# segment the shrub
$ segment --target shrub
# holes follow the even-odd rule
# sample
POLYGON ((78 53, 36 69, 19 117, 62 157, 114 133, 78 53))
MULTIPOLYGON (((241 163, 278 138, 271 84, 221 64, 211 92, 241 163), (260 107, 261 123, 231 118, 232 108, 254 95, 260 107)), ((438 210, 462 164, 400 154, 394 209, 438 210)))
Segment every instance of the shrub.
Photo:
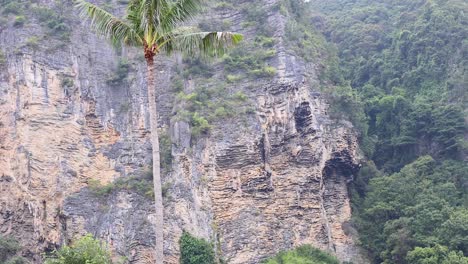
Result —
POLYGON ((31 37, 29 37, 26 41, 26 46, 31 48, 34 49, 38 49, 39 47, 39 38, 35 36, 31 37))
POLYGON ((94 196, 102 197, 110 195, 113 191, 118 190, 125 190, 132 191, 148 198, 154 198, 154 192, 152 182, 152 172, 137 176, 131 176, 118 178, 118 179, 111 183, 106 184, 102 184, 99 180, 91 179, 88 182, 88 187, 94 196))
POLYGON ((269 66, 264 66, 264 67, 252 70, 249 73, 257 77, 271 77, 275 75, 276 73, 276 68, 269 66))
POLYGON ((14 24, 12 24, 16 27, 21 27, 25 24, 26 20, 26 18, 22 15, 18 15, 20 16, 16 16, 15 19, 14 24))
POLYGON ((98 180, 92 179, 91 178, 88 182, 88 186, 92 193, 96 195, 97 196, 104 196, 110 194, 114 188, 114 185, 111 183, 104 185, 98 180))
POLYGON ((217 263, 214 250, 213 245, 204 239, 199 239, 195 237, 184 231, 179 241, 181 255, 180 258, 180 264, 213 264, 217 263))
POLYGON ((309 245, 303 245, 293 250, 279 253, 274 257, 264 262, 266 264, 293 264, 297 263, 312 264, 318 263, 323 264, 338 264, 340 263, 337 258, 325 252, 315 248, 309 245))
POLYGON ((20 248, 18 241, 12 238, 8 238, 2 237, 0 235, 0 262, 2 263, 10 257, 14 255, 20 248))
POLYGON ((33 8, 33 14, 35 14, 41 25, 48 29, 48 34, 52 36, 56 36, 60 38, 60 39, 64 41, 68 41, 70 36, 70 27, 68 26, 69 22, 69 18, 68 18, 63 15, 66 12, 61 12, 59 13, 54 10, 62 10, 66 8, 65 4, 60 2, 61 1, 56 1, 56 6, 52 9, 44 7, 37 7, 33 8))
POLYGON ((226 55, 223 57, 225 65, 225 69, 230 72, 246 71, 255 77, 270 77, 276 73, 276 69, 267 65, 268 60, 276 55, 276 49, 265 49, 261 46, 252 51, 246 51, 246 47, 238 48, 229 54, 231 55, 226 55))
POLYGON ((215 113, 214 113, 216 117, 223 118, 229 116, 229 112, 227 111, 225 107, 221 106, 221 107, 216 108, 215 113))
POLYGON ((201 76, 207 78, 209 78, 213 76, 214 72, 213 67, 210 65, 206 63, 199 58, 194 59, 190 58, 185 58, 184 61, 187 65, 183 73, 183 77, 187 78, 191 76, 201 76))
POLYGON ((234 96, 235 99, 243 102, 247 100, 248 98, 248 96, 244 93, 241 91, 239 91, 235 93, 234 96))
POLYGON ((13 14, 18 15, 22 13, 22 10, 21 3, 15 2, 17 1, 13 1, 5 5, 3 10, 3 14, 13 14))
POLYGON ((211 125, 207 122, 209 121, 198 113, 196 111, 192 116, 191 120, 192 130, 192 135, 194 136, 198 136, 209 132, 211 128, 211 125))
POLYGON ((78 240, 70 246, 65 246, 55 251, 52 256, 46 258, 45 264, 67 264, 77 263, 107 264, 112 264, 111 256, 110 252, 106 249, 104 244, 98 240, 93 238, 92 235, 88 234, 78 240))
POLYGON ((226 79, 228 83, 235 83, 242 79, 242 76, 238 75, 234 75, 228 74, 227 76, 226 74, 226 79))
POLYGON ((107 81, 108 86, 109 85, 113 85, 113 86, 121 84, 121 83, 126 81, 130 70, 130 65, 128 61, 124 59, 120 59, 118 63, 116 71, 107 81))
POLYGON ((65 77, 65 75, 61 80, 61 86, 64 88, 69 88, 74 86, 74 82, 73 78, 69 77, 65 77))

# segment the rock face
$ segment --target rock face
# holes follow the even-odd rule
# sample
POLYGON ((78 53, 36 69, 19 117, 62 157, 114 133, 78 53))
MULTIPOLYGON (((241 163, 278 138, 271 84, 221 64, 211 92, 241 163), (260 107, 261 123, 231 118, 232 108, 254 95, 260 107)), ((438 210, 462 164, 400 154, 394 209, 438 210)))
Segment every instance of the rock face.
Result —
MULTIPOLYGON (((89 185, 97 180, 102 185, 144 174, 151 162, 150 151, 144 65, 137 63, 138 55, 133 51, 124 51, 124 57, 130 58, 132 71, 117 83, 109 81, 118 66, 119 56, 103 41, 97 38, 74 18, 75 25, 69 42, 64 46, 52 49, 58 40, 44 38, 38 48, 17 43, 28 43, 27 36, 45 34, 44 29, 35 22, 18 29, 10 25, 0 29, 0 49, 7 59, 0 67, 0 234, 15 236, 24 247, 23 255, 40 264, 40 254, 89 232, 108 242, 115 255, 125 256, 130 263, 151 263, 154 239, 152 199, 130 188, 115 188, 100 196, 89 185)), ((160 60, 158 86, 161 130, 169 132, 172 143, 172 168, 165 178, 165 252, 168 263, 178 263, 178 238, 184 230, 214 241, 217 249, 229 263, 256 263, 280 251, 306 243, 331 251, 342 260, 364 263, 353 240, 352 231, 348 224, 351 214, 347 184, 358 169, 358 144, 350 125, 345 122, 337 123, 328 117, 329 104, 318 91, 317 65, 306 63, 289 51, 281 39, 287 17, 272 11, 267 20, 278 29, 274 36, 280 40, 275 46, 277 53, 271 62, 277 69, 277 75, 266 81, 241 81, 237 89, 244 90, 253 86, 248 95, 256 113, 246 118, 231 118, 214 123, 211 133, 200 138, 192 138, 189 123, 171 117, 174 94, 169 93, 172 59, 160 60)), ((225 11, 222 16, 234 25, 240 25, 243 18, 241 13, 225 11)), ((53 7, 53 1, 41 1, 43 5, 53 7)), ((256 32, 244 31, 247 40, 256 32)), ((264 0, 266 7, 277 2, 264 0)), ((236 31, 243 31, 240 27, 233 26, 236 31)))

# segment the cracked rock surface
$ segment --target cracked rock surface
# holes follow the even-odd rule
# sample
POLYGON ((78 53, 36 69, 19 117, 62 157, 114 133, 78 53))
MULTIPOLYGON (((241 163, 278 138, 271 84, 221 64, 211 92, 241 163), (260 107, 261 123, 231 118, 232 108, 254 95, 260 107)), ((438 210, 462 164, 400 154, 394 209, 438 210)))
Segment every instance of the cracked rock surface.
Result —
MULTIPOLYGON (((34 24, 21 29, 10 27, 0 29, 0 47, 6 55, 6 64, 0 66, 0 234, 14 236, 24 246, 23 255, 36 263, 42 263, 41 254, 89 232, 108 243, 114 256, 125 256, 130 263, 153 263, 152 247, 154 242, 153 207, 151 198, 132 189, 117 188, 102 196, 97 195, 89 187, 91 182, 97 181, 104 185, 113 183, 117 180, 142 175, 151 162, 144 65, 133 50, 123 52, 130 59, 132 69, 124 84, 112 85, 106 81, 115 71, 120 56, 75 18, 76 22, 69 44, 55 50, 47 49, 54 41, 44 42, 39 50, 24 48, 19 52, 14 49, 30 35, 42 34, 43 29, 34 24)), ((190 124, 172 117, 174 94, 170 92, 173 58, 161 58, 158 63, 158 81, 161 130, 169 131, 172 144, 172 167, 163 178, 168 194, 165 198, 165 253, 167 263, 178 263, 178 239, 184 230, 213 241, 228 263, 256 263, 280 251, 307 243, 336 254, 341 260, 363 263, 349 223, 351 212, 347 184, 358 170, 358 148, 356 136, 349 123, 332 121, 328 115, 329 105, 319 90, 316 64, 304 62, 291 53, 285 43, 279 41, 275 46, 277 53, 271 62, 277 69, 277 75, 268 80, 241 80, 236 88, 246 92, 254 109, 253 115, 214 122, 211 134, 196 139, 192 137, 190 124)), ((245 33, 247 41, 256 33, 238 28, 243 18, 239 13, 227 11, 222 15, 233 23, 233 30, 245 33)), ((267 20, 277 28, 276 37, 284 35, 285 16, 273 11, 267 20)), ((52 6, 53 0, 40 0, 41 5, 52 6)), ((274 0, 262 0, 267 7, 276 4, 274 0)))

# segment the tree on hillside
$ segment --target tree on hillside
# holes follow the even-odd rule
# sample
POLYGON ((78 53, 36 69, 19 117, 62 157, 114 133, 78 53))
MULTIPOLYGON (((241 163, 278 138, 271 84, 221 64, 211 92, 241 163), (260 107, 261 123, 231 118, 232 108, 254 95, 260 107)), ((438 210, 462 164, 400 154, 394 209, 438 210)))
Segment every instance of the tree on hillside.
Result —
POLYGON ((113 44, 122 45, 141 48, 144 53, 147 66, 147 89, 149 104, 151 137, 153 161, 153 174, 156 215, 156 256, 156 263, 163 263, 163 207, 161 187, 159 142, 157 121, 158 117, 156 101, 155 78, 155 68, 154 61, 156 56, 161 53, 170 54, 174 52, 180 52, 190 55, 198 54, 212 56, 221 55, 228 47, 238 43, 242 40, 242 35, 228 32, 195 32, 190 28, 181 25, 192 19, 200 9, 203 0, 131 0, 128 4, 126 14, 124 18, 117 17, 97 6, 82 0, 76 0, 77 6, 82 15, 90 18, 92 27, 100 34, 111 40, 113 44))
POLYGON ((275 256, 269 259, 264 261, 263 264, 294 264, 298 263, 307 264, 340 264, 339 260, 335 257, 326 252, 313 247, 310 245, 303 245, 298 247, 293 250, 281 252, 275 256))
POLYGON ((57 250, 53 252, 51 256, 46 257, 45 264, 89 264, 112 264, 111 253, 106 249, 106 245, 94 238, 90 233, 76 241, 70 246, 64 246, 57 250))

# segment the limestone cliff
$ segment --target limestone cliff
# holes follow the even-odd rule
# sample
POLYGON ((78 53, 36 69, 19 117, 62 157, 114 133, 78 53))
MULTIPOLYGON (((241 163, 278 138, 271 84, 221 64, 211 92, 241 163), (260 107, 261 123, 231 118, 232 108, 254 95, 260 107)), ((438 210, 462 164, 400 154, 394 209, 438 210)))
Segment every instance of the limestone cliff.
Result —
MULTIPOLYGON (((15 236, 25 248, 23 255, 41 264, 40 254, 86 233, 91 233, 109 243, 115 255, 125 256, 130 263, 151 263, 153 238, 153 214, 152 199, 131 188, 115 188, 104 195, 97 195, 89 185, 97 180, 101 185, 132 177, 143 177, 151 162, 149 152, 147 103, 144 79, 144 66, 135 50, 123 50, 123 55, 118 54, 104 41, 96 37, 74 14, 69 5, 59 9, 73 26, 68 42, 49 35, 36 17, 21 27, 9 22, 0 27, 0 49, 5 58, 0 67, 0 234, 15 236), (129 58, 131 69, 127 77, 116 80, 115 73, 121 57, 129 58), (30 36, 40 36, 38 40, 32 41, 30 36)), ((228 87, 232 91, 244 91, 253 109, 252 114, 215 121, 209 134, 193 138, 190 123, 175 116, 181 106, 173 104, 175 96, 170 87, 175 65, 181 63, 175 58, 159 58, 160 129, 170 134, 172 153, 172 164, 165 176, 165 251, 168 263, 178 263, 178 239, 183 229, 212 240, 229 263, 257 263, 281 250, 308 243, 335 253, 340 259, 362 263, 348 223, 351 215, 347 185, 358 168, 358 144, 351 126, 345 122, 332 121, 327 113, 329 108, 326 98, 319 91, 318 73, 321 63, 307 63, 293 52, 282 39, 288 17, 272 7, 278 1, 262 0, 268 11, 267 22, 273 26, 276 52, 268 62, 276 68, 276 74, 270 78, 256 79, 246 78, 228 87)), ((244 33, 250 42, 257 33, 250 27, 241 25, 246 16, 237 9, 225 9, 215 18, 230 22, 230 29, 244 33)), ((42 5, 55 11, 59 10, 53 0, 42 0, 26 7, 25 13, 42 5)), ((201 84, 202 79, 186 78, 184 88, 189 90, 201 84)), ((217 62, 212 80, 223 77, 223 65, 217 62)), ((231 1, 241 6, 246 5, 246 1, 231 1)))

